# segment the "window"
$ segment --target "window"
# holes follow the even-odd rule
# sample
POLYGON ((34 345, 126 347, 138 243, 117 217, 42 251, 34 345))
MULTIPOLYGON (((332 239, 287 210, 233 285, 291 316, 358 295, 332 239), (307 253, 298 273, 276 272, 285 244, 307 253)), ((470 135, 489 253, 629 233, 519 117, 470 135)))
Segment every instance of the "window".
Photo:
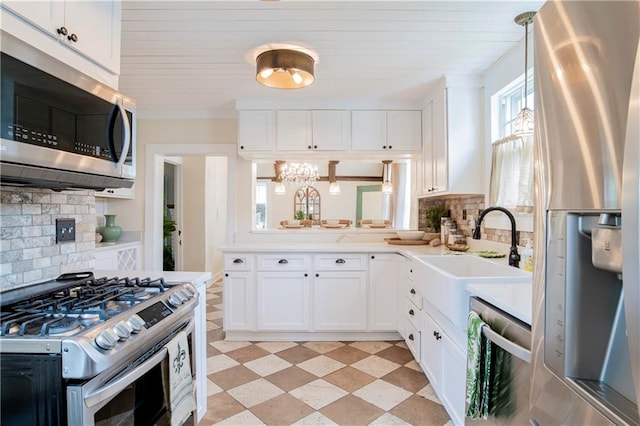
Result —
POLYGON ((256 204, 255 213, 255 220, 257 229, 266 229, 267 225, 267 181, 256 181, 255 196, 256 204))
MULTIPOLYGON (((498 122, 500 139, 492 142, 492 155, 489 203, 507 208, 516 212, 531 213, 533 209, 533 136, 519 137, 513 136, 513 124, 519 112, 524 106, 524 79, 521 77, 498 94, 498 122)), ((526 106, 533 110, 533 76, 528 81, 526 106)))

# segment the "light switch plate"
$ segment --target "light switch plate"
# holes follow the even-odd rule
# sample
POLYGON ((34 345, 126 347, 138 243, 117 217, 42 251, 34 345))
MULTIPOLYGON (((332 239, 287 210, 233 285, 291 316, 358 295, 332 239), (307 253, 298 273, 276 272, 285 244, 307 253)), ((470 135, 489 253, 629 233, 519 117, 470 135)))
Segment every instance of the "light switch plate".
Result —
POLYGON ((75 241, 76 232, 76 228, 75 219, 56 219, 56 243, 67 242, 71 242, 75 241))

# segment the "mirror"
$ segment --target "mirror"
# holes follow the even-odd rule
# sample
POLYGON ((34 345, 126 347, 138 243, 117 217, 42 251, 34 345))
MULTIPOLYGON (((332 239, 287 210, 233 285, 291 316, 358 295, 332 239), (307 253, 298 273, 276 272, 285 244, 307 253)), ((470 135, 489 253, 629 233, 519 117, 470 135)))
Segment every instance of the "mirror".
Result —
MULTIPOLYGON (((319 179, 310 187, 314 190, 313 213, 314 224, 318 224, 320 220, 343 219, 352 221, 351 229, 355 229, 359 219, 390 219, 391 205, 402 207, 407 213, 405 221, 403 214, 396 215, 397 223, 395 228, 409 228, 407 202, 410 206, 410 161, 400 160, 393 163, 403 171, 391 173, 394 183, 395 193, 390 196, 382 196, 381 188, 383 164, 380 160, 340 160, 336 166, 335 174, 340 188, 340 193, 334 195, 329 191, 328 170, 328 159, 308 160, 303 161, 290 159, 289 163, 309 162, 318 168, 319 179)), ((255 160, 256 172, 255 211, 256 229, 279 229, 281 221, 296 219, 296 212, 309 210, 301 207, 303 202, 307 202, 310 198, 296 196, 297 187, 287 186, 285 194, 279 195, 275 193, 275 169, 273 160, 255 160)))

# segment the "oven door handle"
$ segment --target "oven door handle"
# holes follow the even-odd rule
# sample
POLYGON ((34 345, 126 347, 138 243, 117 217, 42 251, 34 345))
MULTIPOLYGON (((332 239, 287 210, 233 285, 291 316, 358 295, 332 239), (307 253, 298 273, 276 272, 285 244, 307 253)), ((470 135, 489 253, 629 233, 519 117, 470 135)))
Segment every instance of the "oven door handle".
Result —
POLYGON ((483 334, 492 342, 503 349, 507 352, 528 363, 532 362, 531 361, 531 351, 511 341, 497 333, 493 330, 487 325, 483 325, 481 329, 483 334))
POLYGON ((168 349, 164 346, 161 350, 146 361, 128 373, 103 387, 90 392, 85 396, 84 401, 87 407, 92 407, 111 398, 119 393, 132 383, 136 381, 163 360, 168 355, 168 349))

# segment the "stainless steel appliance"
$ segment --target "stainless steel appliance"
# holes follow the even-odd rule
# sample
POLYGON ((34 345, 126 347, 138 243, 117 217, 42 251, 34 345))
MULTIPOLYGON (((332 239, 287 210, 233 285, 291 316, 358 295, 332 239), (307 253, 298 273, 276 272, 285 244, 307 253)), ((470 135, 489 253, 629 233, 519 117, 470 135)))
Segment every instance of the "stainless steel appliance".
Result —
POLYGON ((470 300, 470 310, 477 313, 486 324, 482 328, 482 333, 486 339, 506 352, 510 380, 509 387, 511 414, 497 417, 490 417, 486 420, 482 419, 477 420, 465 419, 465 425, 487 425, 491 424, 510 425, 525 425, 529 423, 529 402, 531 347, 531 329, 528 325, 481 299, 472 296, 470 300))
POLYGON ((536 234, 533 297, 533 365, 531 403, 532 421, 541 424, 640 424, 640 353, 639 212, 640 78, 640 2, 572 1, 553 1, 545 4, 534 18, 536 114, 536 234))
POLYGON ((187 334, 190 348, 192 375, 195 379, 193 330, 194 326, 194 310, 198 302, 198 293, 190 283, 168 286, 163 279, 116 278, 96 278, 89 272, 64 275, 55 280, 0 293, 0 334, 1 424, 60 425, 127 424, 168 424, 170 414, 162 375, 168 364, 166 345, 181 331, 187 334))
POLYGON ((79 188, 102 190, 108 188, 131 187, 135 176, 135 148, 136 116, 135 103, 129 98, 93 80, 51 57, 37 51, 6 33, 2 33, 0 127, 0 182, 4 184, 57 189, 79 188))

